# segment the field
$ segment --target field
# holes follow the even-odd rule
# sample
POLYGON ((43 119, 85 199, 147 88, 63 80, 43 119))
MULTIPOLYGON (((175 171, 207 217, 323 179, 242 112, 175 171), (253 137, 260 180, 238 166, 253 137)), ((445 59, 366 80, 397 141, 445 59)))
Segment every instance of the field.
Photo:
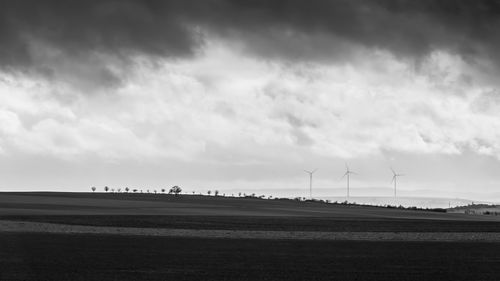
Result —
POLYGON ((482 243, 389 242, 354 242, 350 241, 336 242, 315 241, 194 239, 149 237, 106 236, 86 235, 2 234, 0 241, 1 280, 498 280, 498 270, 500 244, 482 243))
POLYGON ((334 205, 310 202, 193 196, 176 197, 165 195, 138 194, 42 193, 0 193, 0 280, 500 280, 500 222, 497 216, 485 216, 391 209, 362 206, 334 205))

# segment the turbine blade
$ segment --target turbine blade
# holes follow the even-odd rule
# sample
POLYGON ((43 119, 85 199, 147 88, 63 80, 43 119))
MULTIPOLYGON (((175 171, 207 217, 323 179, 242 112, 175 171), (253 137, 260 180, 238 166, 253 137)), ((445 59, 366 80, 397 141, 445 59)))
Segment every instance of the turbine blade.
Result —
POLYGON ((313 170, 312 173, 314 173, 319 169, 317 168, 313 170))
POLYGON ((348 175, 349 172, 347 172, 339 179, 341 180, 342 179, 347 175, 348 175))
POLYGON ((396 176, 395 174, 392 178, 391 183, 393 183, 395 181, 396 177, 396 176))
POLYGON ((390 167, 391 170, 394 175, 396 175, 396 173, 392 167, 390 167))

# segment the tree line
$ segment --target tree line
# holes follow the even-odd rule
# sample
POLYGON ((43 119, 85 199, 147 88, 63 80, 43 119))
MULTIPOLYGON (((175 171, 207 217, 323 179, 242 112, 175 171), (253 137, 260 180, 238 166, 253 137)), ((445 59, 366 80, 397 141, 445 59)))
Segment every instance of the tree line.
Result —
MULTIPOLYGON (((173 194, 177 196, 182 192, 182 188, 176 185, 176 186, 171 187, 168 192, 168 194, 173 194)), ((120 193, 122 192, 122 188, 113 189, 115 188, 110 188, 107 185, 103 188, 105 192, 120 193)), ((126 193, 132 192, 135 193, 144 193, 143 189, 130 189, 129 187, 125 187, 123 190, 126 193)), ((151 190, 147 188, 146 193, 153 193, 157 194, 159 192, 155 189, 150 191, 151 190)), ((94 192, 98 189, 94 186, 91 187, 92 192, 94 192)), ((161 194, 162 193, 166 193, 166 189, 160 189, 161 194)))

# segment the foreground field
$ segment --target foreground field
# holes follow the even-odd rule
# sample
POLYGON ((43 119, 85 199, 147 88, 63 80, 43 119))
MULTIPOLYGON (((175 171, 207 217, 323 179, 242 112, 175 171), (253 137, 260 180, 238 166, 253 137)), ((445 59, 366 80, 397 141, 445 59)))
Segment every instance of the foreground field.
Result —
POLYGON ((12 193, 0 193, 0 280, 234 280, 500 280, 500 222, 498 216, 483 216, 330 204, 307 202, 192 196, 177 197, 164 195, 140 194, 12 193))
POLYGON ((0 234, 0 280, 500 280, 499 258, 500 243, 382 242, 266 240, 187 239, 179 238, 110 236, 106 235, 59 235, 37 234, 0 234))

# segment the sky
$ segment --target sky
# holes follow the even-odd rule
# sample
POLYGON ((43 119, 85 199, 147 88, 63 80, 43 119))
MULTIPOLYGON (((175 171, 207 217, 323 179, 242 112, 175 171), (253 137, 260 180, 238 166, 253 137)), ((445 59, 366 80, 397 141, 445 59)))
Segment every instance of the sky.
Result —
POLYGON ((392 196, 391 167, 406 176, 398 178, 398 190, 402 196, 451 197, 500 201, 500 54, 500 1, 435 0, 313 1, 288 0, 124 1, 27 0, 23 1, 0 1, 0 190, 89 191, 91 186, 120 188, 159 189, 178 185, 188 192, 204 192, 217 189, 224 193, 252 193, 291 197, 308 195, 309 177, 303 170, 317 169, 313 183, 315 196, 343 196, 345 192, 345 163, 358 174, 351 177, 351 196, 392 196))

